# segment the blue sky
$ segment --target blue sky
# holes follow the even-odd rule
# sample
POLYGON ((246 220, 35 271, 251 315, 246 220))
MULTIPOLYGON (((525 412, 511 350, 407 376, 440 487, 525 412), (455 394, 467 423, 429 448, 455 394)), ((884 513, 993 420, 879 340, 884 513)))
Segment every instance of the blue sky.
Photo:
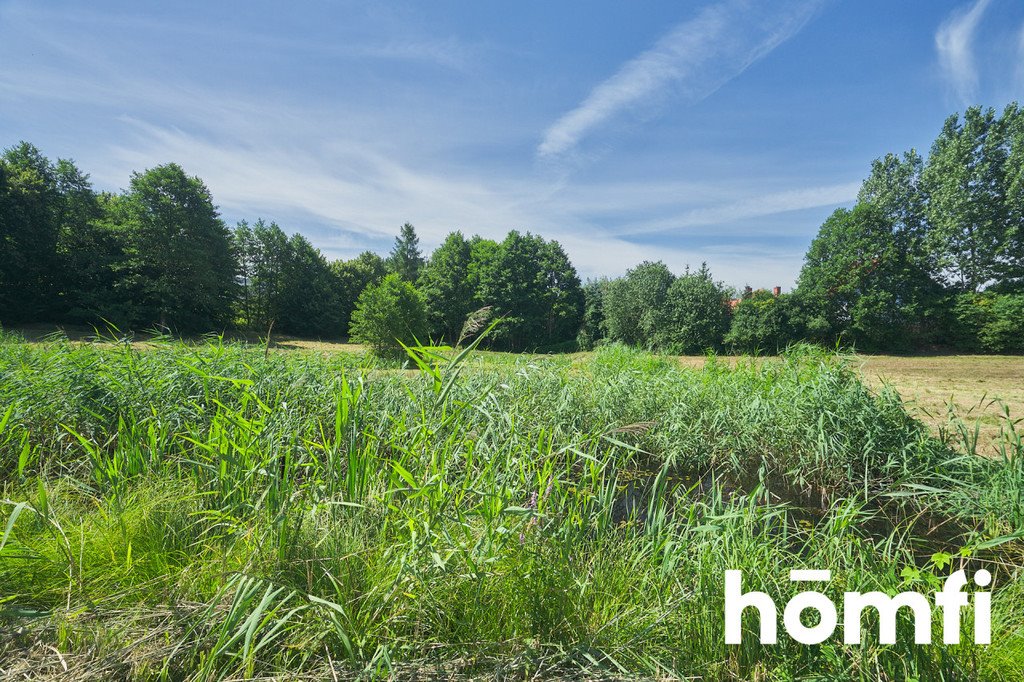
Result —
POLYGON ((400 224, 413 222, 427 251, 453 229, 499 239, 511 227, 561 240, 583 276, 620 274, 643 259, 663 260, 675 271, 707 261, 716 277, 734 286, 792 286, 811 237, 831 210, 851 202, 874 157, 912 147, 926 151, 946 115, 974 102, 999 107, 1024 96, 1024 4, 1018 0, 802 0, 682 2, 564 2, 294 3, 220 2, 0 2, 0 147, 29 139, 51 157, 73 157, 101 190, 126 187, 131 172, 174 160, 205 180, 227 221, 261 216, 308 236, 329 258, 350 257, 367 248, 386 252, 400 224))

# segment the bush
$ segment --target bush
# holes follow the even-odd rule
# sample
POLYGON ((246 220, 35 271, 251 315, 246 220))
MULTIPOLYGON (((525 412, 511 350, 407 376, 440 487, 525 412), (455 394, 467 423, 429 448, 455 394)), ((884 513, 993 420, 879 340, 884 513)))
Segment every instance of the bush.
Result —
POLYGON ((956 342, 962 349, 997 353, 1017 353, 1024 352, 1024 294, 1014 294, 968 293, 958 297, 954 307, 954 313, 956 320, 956 342))
POLYGON ((750 353, 755 352, 773 353, 783 349, 793 340, 792 326, 790 319, 790 295, 776 296, 764 290, 759 290, 740 302, 733 312, 731 328, 725 339, 726 344, 737 351, 750 353))
POLYGON ((390 274, 377 284, 370 284, 360 296, 353 314, 350 329, 350 339, 357 342, 368 344, 376 355, 383 357, 397 357, 403 353, 402 344, 415 344, 425 339, 427 332, 426 307, 422 297, 412 284, 404 281, 396 274, 390 274))
POLYGON ((672 282, 667 291, 663 323, 658 329, 655 338, 657 347, 671 352, 683 354, 695 354, 720 348, 724 337, 729 328, 729 315, 728 296, 723 286, 712 279, 710 272, 705 263, 697 272, 687 271, 672 282))

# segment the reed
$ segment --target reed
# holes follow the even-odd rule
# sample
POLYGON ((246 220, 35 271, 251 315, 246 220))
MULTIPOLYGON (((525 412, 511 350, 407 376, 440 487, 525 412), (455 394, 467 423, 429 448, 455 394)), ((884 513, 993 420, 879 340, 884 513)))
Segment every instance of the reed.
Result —
POLYGON ((409 348, 405 365, 345 354, 275 353, 212 339, 202 344, 72 344, 58 338, 32 345, 6 335, 0 342, 0 621, 0 666, 5 674, 86 679, 224 680, 251 677, 338 679, 432 674, 510 679, 557 676, 735 679, 1019 679, 1024 672, 1024 596, 1017 585, 1024 520, 1021 434, 1007 413, 1000 458, 982 457, 962 420, 938 438, 908 415, 895 391, 867 389, 847 358, 801 346, 777 360, 685 369, 657 356, 611 345, 583 359, 477 354, 474 349, 409 348), (744 570, 745 588, 764 590, 782 604, 797 590, 787 580, 790 568, 828 568, 835 592, 925 588, 952 565, 988 566, 995 574, 993 646, 879 645, 868 622, 862 647, 830 642, 811 648, 783 639, 778 646, 724 645, 723 575, 730 567, 744 570))

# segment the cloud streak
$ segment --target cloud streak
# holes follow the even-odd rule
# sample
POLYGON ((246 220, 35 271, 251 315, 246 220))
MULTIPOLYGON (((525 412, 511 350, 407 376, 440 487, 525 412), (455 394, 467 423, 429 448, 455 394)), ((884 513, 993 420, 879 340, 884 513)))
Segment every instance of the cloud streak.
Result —
POLYGON ((837 206, 855 201, 861 185, 860 181, 824 186, 790 190, 744 198, 719 205, 693 209, 678 215, 616 231, 617 236, 663 233, 690 227, 714 226, 813 208, 837 206))
POLYGON ((976 0, 969 9, 962 8, 951 13, 938 29, 935 35, 935 42, 939 64, 943 74, 956 97, 964 104, 972 103, 978 91, 978 75, 973 52, 973 44, 978 25, 992 0, 976 0))
MULTIPOLYGON (((210 78, 193 61, 170 72, 156 72, 160 59, 123 60, 123 53, 148 54, 139 47, 152 37, 145 32, 127 34, 124 44, 107 45, 104 38, 71 26, 35 21, 30 13, 0 26, 0 97, 15 105, 0 113, 0 127, 8 115, 35 141, 34 127, 76 133, 55 136, 103 190, 124 187, 130 172, 174 160, 205 180, 228 220, 262 217, 304 234, 330 258, 351 257, 364 249, 386 249, 400 223, 411 220, 429 251, 453 228, 500 240, 510 228, 533 231, 562 242, 582 276, 620 274, 642 260, 659 258, 676 272, 706 260, 719 278, 734 284, 789 285, 799 267, 804 245, 779 237, 782 231, 800 232, 802 222, 777 219, 780 229, 755 244, 747 237, 757 231, 744 219, 764 217, 770 225, 774 214, 842 202, 856 190, 830 186, 796 189, 828 181, 754 173, 739 178, 734 170, 725 179, 665 171, 644 175, 616 174, 590 180, 552 183, 549 174, 533 172, 534 122, 517 129, 462 114, 441 95, 419 107, 421 90, 397 90, 387 108, 363 99, 368 84, 347 82, 301 101, 290 98, 286 82, 255 86, 210 78), (467 149, 492 149, 515 143, 515 156, 492 161, 485 155, 467 160, 467 149)), ((671 80, 675 90, 696 98, 792 33, 775 18, 767 29, 762 9, 752 8, 741 29, 731 25, 744 2, 726 1, 705 18, 715 39, 701 44, 718 54, 733 55, 732 66, 722 72, 720 58, 710 74, 671 80)), ((194 36, 198 48, 209 50, 206 29, 199 25, 194 36)), ((271 56, 291 49, 288 45, 274 44, 271 56)), ((412 40, 414 54, 430 41, 412 40)), ((659 86, 655 82, 643 101, 653 99, 659 86)), ((363 57, 370 62, 387 56, 374 53, 363 57)), ((664 68, 679 69, 678 59, 664 68)))
POLYGON ((537 149, 538 157, 550 157, 560 155, 574 148, 585 136, 625 111, 636 108, 659 96, 671 87, 688 101, 695 102, 706 97, 800 31, 820 4, 819 0, 806 0, 775 3, 754 3, 747 0, 728 0, 707 7, 695 17, 678 25, 649 49, 622 65, 614 75, 596 86, 578 106, 561 117, 547 129, 537 149))

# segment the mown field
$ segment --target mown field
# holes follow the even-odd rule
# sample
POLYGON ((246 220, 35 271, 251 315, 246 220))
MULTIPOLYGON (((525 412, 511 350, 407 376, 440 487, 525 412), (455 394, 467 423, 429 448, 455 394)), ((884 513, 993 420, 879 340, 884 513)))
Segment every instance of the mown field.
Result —
MULTIPOLYGON (((423 350, 405 365, 376 362, 357 352, 226 344, 26 342, 8 335, 0 340, 0 678, 218 680, 249 678, 346 679, 373 677, 592 678, 1019 680, 1024 676, 1024 593, 1017 579, 1024 556, 1024 445, 1014 421, 985 414, 989 437, 982 448, 971 422, 924 423, 899 395, 892 367, 871 374, 872 361, 798 347, 782 358, 682 361, 612 346, 588 355, 538 357, 423 350), (961 646, 913 645, 910 614, 900 611, 898 644, 882 647, 869 615, 860 646, 844 645, 840 636, 810 648, 783 637, 777 646, 761 646, 751 618, 743 645, 724 645, 723 571, 742 568, 745 588, 767 591, 780 606, 801 588, 787 581, 790 568, 828 568, 834 576, 826 591, 838 604, 844 591, 933 591, 942 577, 959 567, 993 571, 993 645, 975 646, 968 616, 961 646)), ((982 377, 972 364, 960 378, 982 377)), ((932 622, 941 642, 941 617, 932 622)))

